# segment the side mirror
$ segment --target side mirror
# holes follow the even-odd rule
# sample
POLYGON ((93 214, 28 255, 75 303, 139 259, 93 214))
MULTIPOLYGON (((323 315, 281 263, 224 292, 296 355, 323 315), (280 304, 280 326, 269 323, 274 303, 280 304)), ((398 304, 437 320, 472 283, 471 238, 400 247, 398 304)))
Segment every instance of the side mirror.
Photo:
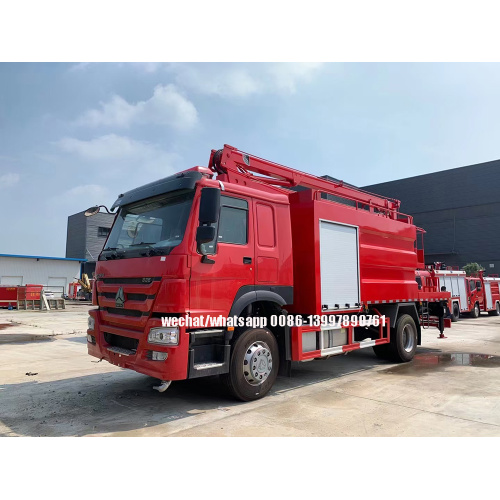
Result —
POLYGON ((86 210, 84 214, 86 218, 87 217, 90 217, 95 215, 100 212, 100 207, 98 206, 93 206, 86 210))
POLYGON ((205 253, 201 247, 204 244, 210 242, 214 239, 215 235, 215 228, 212 226, 198 226, 196 234, 196 239, 198 251, 203 255, 205 255, 205 253))
POLYGON ((209 188, 207 187, 202 189, 201 194, 199 213, 199 221, 200 225, 216 223, 218 221, 220 204, 220 190, 217 188, 209 188))

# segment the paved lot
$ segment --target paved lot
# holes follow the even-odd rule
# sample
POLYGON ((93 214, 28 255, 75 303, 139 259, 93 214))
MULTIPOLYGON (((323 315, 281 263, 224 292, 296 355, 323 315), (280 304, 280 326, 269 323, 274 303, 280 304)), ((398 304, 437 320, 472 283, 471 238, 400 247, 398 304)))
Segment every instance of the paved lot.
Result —
POLYGON ((416 358, 411 364, 397 365, 379 361, 369 349, 330 359, 298 364, 294 369, 292 378, 279 378, 271 394, 262 400, 250 403, 236 402, 225 395, 216 378, 176 382, 163 395, 153 391, 154 379, 98 361, 86 354, 86 322, 88 305, 70 305, 65 311, 39 312, 0 310, 0 436, 71 436, 96 435, 151 436, 500 436, 500 318, 483 315, 477 320, 463 319, 446 332, 448 339, 437 340, 437 329, 426 330, 416 358))

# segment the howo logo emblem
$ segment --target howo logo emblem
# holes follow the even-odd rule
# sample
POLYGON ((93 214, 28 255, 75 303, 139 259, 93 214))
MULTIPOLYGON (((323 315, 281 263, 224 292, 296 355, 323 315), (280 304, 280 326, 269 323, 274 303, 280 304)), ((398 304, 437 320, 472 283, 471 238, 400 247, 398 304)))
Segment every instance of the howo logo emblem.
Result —
POLYGON ((123 308, 124 306, 125 299, 124 292, 122 287, 120 287, 117 292, 115 298, 115 304, 116 308, 123 308))

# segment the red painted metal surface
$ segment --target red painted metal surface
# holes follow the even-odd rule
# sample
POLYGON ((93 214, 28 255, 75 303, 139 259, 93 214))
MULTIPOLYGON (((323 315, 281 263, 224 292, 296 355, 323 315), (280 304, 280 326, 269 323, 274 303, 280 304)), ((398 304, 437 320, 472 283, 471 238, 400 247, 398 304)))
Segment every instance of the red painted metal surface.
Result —
POLYGON ((43 285, 28 284, 22 287, 19 287, 18 300, 40 300, 42 289, 43 291, 43 285))
POLYGON ((439 289, 439 277, 453 277, 457 280, 461 280, 466 293, 466 302, 462 303, 459 295, 452 295, 447 303, 451 311, 453 306, 453 301, 460 301, 460 312, 470 313, 474 308, 476 303, 479 304, 480 311, 486 312, 495 311, 497 302, 500 302, 500 278, 493 275, 485 276, 483 272, 467 277, 465 272, 460 270, 456 267, 445 266, 438 262, 437 265, 428 266, 427 270, 418 270, 417 275, 428 281, 431 279, 436 280, 435 290, 439 289), (489 283, 491 291, 492 301, 491 307, 487 307, 486 290, 485 283, 489 283))
MULTIPOLYGON (((378 302, 394 302, 439 301, 451 295, 437 291, 433 279, 420 291, 415 280, 415 270, 423 257, 416 247, 417 231, 411 217, 398 212, 399 202, 349 187, 341 182, 332 182, 247 155, 229 146, 218 152, 212 151, 210 168, 194 167, 205 175, 198 181, 191 212, 182 241, 169 255, 97 261, 93 302, 99 307, 90 313, 95 319, 95 329, 87 332, 96 338, 96 344, 88 343, 89 353, 117 365, 165 380, 179 380, 187 377, 189 334, 181 328, 179 345, 170 347, 150 346, 146 339, 150 328, 161 325, 160 317, 165 315, 214 316, 228 316, 238 291, 246 285, 293 286, 294 296, 293 305, 286 306, 289 312, 297 314, 321 314, 321 295, 319 241, 319 219, 357 226, 359 236, 360 312, 378 302), (245 200, 248 204, 248 242, 241 245, 218 243, 212 264, 202 263, 195 242, 201 191, 203 187, 222 188, 224 195, 245 200), (138 340, 137 350, 133 355, 125 356, 109 351, 104 333, 138 340), (158 362, 147 359, 147 352, 151 349, 168 352, 167 362, 158 362), (321 192, 348 200, 352 206, 325 199, 321 192), (116 306, 116 297, 119 292, 124 294, 125 302, 123 309, 116 306), (298 185, 307 186, 308 190, 297 192, 286 189, 298 185), (252 265, 243 265, 243 257, 252 259, 252 265)), ((301 328, 292 328, 292 359, 306 359, 319 356, 318 352, 301 353, 301 328)), ((353 331, 350 327, 345 352, 365 346, 353 340, 353 331)), ((389 342, 389 326, 386 331, 381 329, 376 344, 389 342)))
POLYGON ((14 286, 0 286, 0 307, 7 307, 10 305, 13 307, 17 307, 18 293, 18 289, 22 287, 14 286))

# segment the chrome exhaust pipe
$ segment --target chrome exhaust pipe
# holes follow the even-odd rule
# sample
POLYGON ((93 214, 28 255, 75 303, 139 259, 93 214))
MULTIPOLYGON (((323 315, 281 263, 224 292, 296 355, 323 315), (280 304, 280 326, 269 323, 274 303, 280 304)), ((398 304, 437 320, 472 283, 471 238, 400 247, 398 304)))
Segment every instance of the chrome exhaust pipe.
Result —
POLYGON ((161 381, 160 385, 156 386, 153 386, 153 389, 156 390, 161 393, 165 392, 168 388, 172 382, 171 380, 167 381, 161 380, 160 383, 161 381))

